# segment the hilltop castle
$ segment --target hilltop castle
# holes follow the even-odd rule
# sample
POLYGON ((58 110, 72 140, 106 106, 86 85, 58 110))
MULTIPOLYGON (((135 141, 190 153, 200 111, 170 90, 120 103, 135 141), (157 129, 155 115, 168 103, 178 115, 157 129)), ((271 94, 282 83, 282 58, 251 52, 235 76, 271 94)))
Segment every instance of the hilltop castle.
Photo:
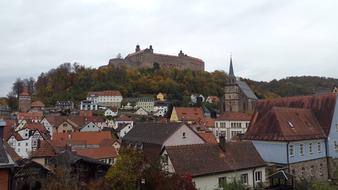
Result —
POLYGON ((157 68, 155 67, 164 68, 176 68, 182 70, 188 69, 198 71, 204 71, 204 61, 200 59, 189 56, 185 54, 181 51, 179 52, 178 56, 170 55, 155 53, 151 45, 148 48, 141 50, 139 45, 136 45, 135 52, 127 55, 124 59, 120 58, 109 59, 109 64, 116 67, 125 66, 135 68, 157 68))

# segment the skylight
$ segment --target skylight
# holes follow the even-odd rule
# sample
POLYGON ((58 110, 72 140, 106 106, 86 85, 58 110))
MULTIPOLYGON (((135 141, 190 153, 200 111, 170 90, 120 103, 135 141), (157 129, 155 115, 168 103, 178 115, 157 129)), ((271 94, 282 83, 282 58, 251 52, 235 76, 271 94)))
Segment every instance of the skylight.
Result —
POLYGON ((293 124, 289 121, 288 120, 289 127, 294 128, 293 124))

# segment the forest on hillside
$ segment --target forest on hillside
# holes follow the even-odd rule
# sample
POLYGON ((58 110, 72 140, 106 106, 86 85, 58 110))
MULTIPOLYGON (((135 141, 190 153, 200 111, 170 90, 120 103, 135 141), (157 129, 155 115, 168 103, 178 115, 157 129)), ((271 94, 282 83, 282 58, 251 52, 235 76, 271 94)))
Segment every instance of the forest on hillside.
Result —
MULTIPOLYGON (((171 99, 177 100, 182 105, 186 105, 190 100, 190 95, 193 93, 203 94, 205 96, 213 95, 221 97, 227 78, 227 74, 223 71, 212 71, 214 72, 171 69, 149 68, 151 69, 116 68, 112 66, 108 66, 97 68, 89 68, 77 63, 65 63, 40 75, 36 81, 31 77, 27 79, 22 79, 18 78, 13 84, 12 91, 8 95, 8 100, 10 107, 15 108, 17 96, 24 86, 27 86, 34 99, 43 101, 46 105, 53 105, 58 100, 71 100, 78 102, 86 97, 88 91, 116 89, 120 91, 124 97, 134 97, 146 95, 154 95, 160 92, 168 93, 171 99)), ((246 81, 260 99, 284 96, 307 95, 330 91, 336 85, 338 85, 338 79, 322 77, 308 76, 303 76, 299 77, 289 77, 279 80, 273 80, 269 82, 260 82, 248 79, 239 79, 246 81)))

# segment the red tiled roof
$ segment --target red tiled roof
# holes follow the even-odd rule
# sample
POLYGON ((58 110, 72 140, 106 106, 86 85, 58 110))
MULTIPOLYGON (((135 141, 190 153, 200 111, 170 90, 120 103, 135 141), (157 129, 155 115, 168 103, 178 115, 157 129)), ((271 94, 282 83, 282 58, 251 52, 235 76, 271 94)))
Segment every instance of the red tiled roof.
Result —
POLYGON ((238 112, 226 112, 222 113, 219 117, 217 117, 216 121, 250 121, 251 117, 251 115, 246 113, 238 112))
POLYGON ((6 120, 5 119, 6 125, 3 130, 3 139, 7 139, 12 135, 10 134, 14 133, 14 130, 16 126, 16 122, 13 120, 6 120))
POLYGON ((118 121, 134 121, 132 119, 125 115, 121 115, 115 120, 118 121))
POLYGON ((41 119, 43 118, 43 112, 19 112, 18 115, 18 119, 23 120, 41 119))
POLYGON ((112 136, 110 131, 103 131, 99 132, 82 132, 62 133, 57 133, 53 136, 52 143, 53 145, 58 146, 64 146, 68 144, 74 145, 78 144, 95 145, 100 145, 107 142, 107 140, 109 140, 113 141, 112 136))
POLYGON ((45 107, 45 105, 40 101, 35 101, 31 103, 31 107, 45 107))
POLYGON ((271 121, 267 120, 265 116, 273 111, 270 110, 274 107, 302 108, 311 110, 312 113, 315 118, 324 131, 325 135, 329 135, 332 120, 335 108, 337 96, 336 94, 331 93, 329 94, 325 94, 309 96, 304 96, 288 97, 272 99, 264 100, 257 100, 255 108, 255 113, 252 118, 250 123, 251 123, 246 134, 245 133, 245 138, 249 138, 249 135, 252 140, 254 136, 260 136, 257 133, 257 126, 264 126, 264 128, 269 128, 271 121))
POLYGON ((204 118, 204 116, 202 108, 190 107, 174 107, 175 110, 177 114, 179 120, 182 121, 192 121, 199 122, 203 120, 204 118))
POLYGON ((122 96, 120 92, 121 91, 113 90, 110 90, 106 91, 96 91, 88 92, 88 96, 122 96))
POLYGON ((213 144, 218 144, 218 143, 215 136, 214 137, 213 133, 209 132, 199 132, 198 134, 206 143, 213 144))
POLYGON ((209 128, 213 128, 215 125, 215 120, 214 119, 205 117, 200 123, 206 127, 209 128))
POLYGON ((117 157, 117 153, 116 149, 112 146, 105 146, 107 147, 92 148, 88 148, 75 150, 78 155, 84 156, 95 159, 100 159, 113 158, 117 157))
POLYGON ((263 116, 258 121, 254 119, 252 122, 252 125, 245 135, 245 139, 263 140, 282 141, 304 140, 309 139, 318 139, 325 138, 325 134, 315 116, 310 109, 296 108, 273 107, 270 111, 263 116))
POLYGON ((45 132, 46 130, 44 126, 42 124, 38 123, 28 123, 24 125, 24 129, 25 128, 32 130, 38 130, 40 132, 45 132))
POLYGON ((49 143, 51 142, 45 141, 40 141, 40 145, 39 145, 40 147, 35 151, 33 151, 31 156, 32 158, 45 157, 51 157, 56 155, 56 151, 54 147, 49 143))

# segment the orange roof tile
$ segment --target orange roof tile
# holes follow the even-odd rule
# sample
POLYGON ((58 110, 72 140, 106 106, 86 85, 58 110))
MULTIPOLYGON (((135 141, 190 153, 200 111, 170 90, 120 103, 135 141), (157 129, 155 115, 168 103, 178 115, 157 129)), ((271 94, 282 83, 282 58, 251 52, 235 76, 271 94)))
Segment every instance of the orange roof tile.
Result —
POLYGON ((95 145, 99 145, 105 143, 109 140, 113 141, 112 136, 110 131, 103 131, 99 132, 82 132, 62 133, 57 133, 53 136, 52 143, 53 145, 58 146, 64 146, 68 144, 72 144, 73 145, 78 144, 95 145))
POLYGON ((209 132, 201 132, 197 134, 207 143, 212 144, 218 144, 218 143, 215 136, 214 137, 213 133, 209 132))
POLYGON ((177 114, 179 120, 182 121, 192 121, 199 122, 203 120, 204 116, 202 108, 190 107, 175 107, 175 110, 177 114))
POLYGON ((251 119, 251 115, 246 113, 238 112, 226 112, 222 113, 219 117, 217 117, 216 121, 250 121, 251 119))
POLYGON ((76 150, 76 153, 79 155, 84 156, 95 159, 100 159, 113 158, 117 157, 118 154, 116 150, 113 146, 106 146, 108 147, 90 148, 80 149, 76 150))

